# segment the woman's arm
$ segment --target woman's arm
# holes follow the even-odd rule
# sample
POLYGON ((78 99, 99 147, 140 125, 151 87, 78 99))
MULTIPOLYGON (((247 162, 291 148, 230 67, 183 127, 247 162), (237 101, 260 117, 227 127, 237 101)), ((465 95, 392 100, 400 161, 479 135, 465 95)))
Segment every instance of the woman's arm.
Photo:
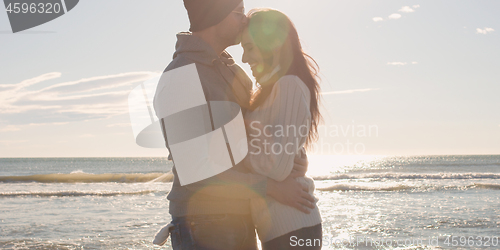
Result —
POLYGON ((248 160, 253 169, 258 173, 278 181, 284 180, 292 171, 294 164, 294 158, 300 151, 307 138, 310 125, 309 96, 309 91, 303 82, 297 76, 285 76, 280 79, 273 88, 272 92, 268 98, 259 109, 253 112, 260 112, 255 116, 257 120, 253 121, 250 125, 249 130, 249 149, 248 160))

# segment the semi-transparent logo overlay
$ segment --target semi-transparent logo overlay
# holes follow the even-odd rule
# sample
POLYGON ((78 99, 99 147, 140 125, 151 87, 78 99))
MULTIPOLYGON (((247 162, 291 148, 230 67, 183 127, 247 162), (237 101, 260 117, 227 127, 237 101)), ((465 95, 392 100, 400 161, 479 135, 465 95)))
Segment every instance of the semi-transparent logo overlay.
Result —
POLYGON ((181 185, 193 183, 214 176, 231 168, 243 160, 248 152, 247 136, 241 108, 238 104, 228 101, 211 101, 207 102, 195 64, 190 64, 163 73, 162 75, 144 82, 131 91, 129 98, 129 109, 132 127, 137 144, 143 147, 154 148, 160 148, 165 147, 165 141, 162 129, 166 135, 170 150, 181 185))
POLYGON ((79 0, 4 0, 4 4, 13 33, 29 29, 51 21, 65 14, 74 8, 78 4, 79 0))

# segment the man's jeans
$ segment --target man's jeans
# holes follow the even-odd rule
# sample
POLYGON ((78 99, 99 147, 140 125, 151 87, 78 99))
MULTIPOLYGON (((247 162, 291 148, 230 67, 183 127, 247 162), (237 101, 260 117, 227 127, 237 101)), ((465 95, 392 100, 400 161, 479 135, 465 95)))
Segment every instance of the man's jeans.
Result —
POLYGON ((238 249, 245 250, 258 250, 257 246, 255 229, 250 215, 219 214, 221 215, 196 215, 184 217, 173 217, 172 223, 175 225, 171 232, 171 241, 174 250, 234 250, 238 249))

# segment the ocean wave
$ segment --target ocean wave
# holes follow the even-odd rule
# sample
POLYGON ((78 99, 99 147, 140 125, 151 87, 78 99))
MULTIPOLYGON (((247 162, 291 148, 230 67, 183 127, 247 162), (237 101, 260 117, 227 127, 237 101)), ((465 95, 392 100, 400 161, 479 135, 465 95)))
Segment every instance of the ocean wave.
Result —
POLYGON ((146 182, 171 182, 173 179, 173 173, 150 173, 144 174, 140 173, 126 174, 121 173, 117 174, 90 174, 79 171, 68 174, 59 174, 61 173, 53 174, 34 175, 24 176, 4 176, 0 177, 0 182, 30 182, 53 183, 88 183, 111 182, 131 183, 146 182))
POLYGON ((66 250, 81 249, 161 249, 154 246, 152 242, 134 237, 119 237, 109 238, 106 240, 96 240, 91 235, 84 238, 62 239, 57 240, 53 239, 47 240, 48 239, 25 238, 0 240, 0 249, 33 249, 56 250, 60 250, 64 249, 66 250))
POLYGON ((482 183, 478 183, 473 185, 477 188, 484 189, 500 190, 500 184, 490 184, 482 183))
POLYGON ((401 191, 406 190, 413 189, 413 187, 404 185, 397 184, 391 185, 375 185, 359 184, 343 183, 339 183, 341 184, 336 184, 326 187, 317 188, 317 190, 322 191, 401 191))
POLYGON ((18 197, 25 196, 46 197, 66 197, 89 196, 108 196, 131 195, 141 195, 159 192, 161 192, 156 190, 142 190, 140 191, 132 191, 128 192, 124 191, 38 191, 16 192, 1 192, 0 197, 18 197))
MULTIPOLYGON (((75 171, 69 174, 59 174, 61 173, 23 176, 0 176, 0 182, 30 182, 53 183, 87 183, 110 182, 134 183, 141 182, 173 182, 173 172, 165 173, 134 173, 130 174, 122 173, 91 174, 80 171, 75 171)), ((500 173, 400 173, 386 172, 384 173, 373 173, 339 174, 327 176, 314 176, 314 180, 332 180, 355 179, 500 179, 500 173)))
POLYGON ((15 239, 17 240, 4 241, 0 241, 0 249, 49 249, 47 250, 55 249, 53 250, 62 249, 79 249, 82 247, 81 246, 77 244, 65 243, 61 243, 50 241, 44 241, 40 240, 38 241, 30 239, 18 239, 20 240, 15 239))
POLYGON ((370 173, 348 174, 339 174, 327 176, 318 176, 312 177, 316 180, 331 180, 354 179, 500 179, 500 173, 403 173, 385 172, 383 173, 370 173))
POLYGON ((462 190, 479 189, 483 189, 500 190, 500 184, 486 183, 475 183, 468 185, 423 185, 417 186, 398 184, 397 183, 391 184, 387 184, 381 183, 377 184, 367 183, 338 183, 330 186, 324 187, 319 187, 315 190, 322 191, 429 191, 452 190, 462 190))

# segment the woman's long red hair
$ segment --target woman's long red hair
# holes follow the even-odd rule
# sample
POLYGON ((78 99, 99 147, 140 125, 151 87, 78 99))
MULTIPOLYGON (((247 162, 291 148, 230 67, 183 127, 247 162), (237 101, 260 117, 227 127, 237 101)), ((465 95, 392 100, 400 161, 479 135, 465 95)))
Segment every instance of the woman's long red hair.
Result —
MULTIPOLYGON (((303 51, 297 31, 290 19, 283 13, 277 10, 266 8, 252 9, 248 14, 249 22, 249 32, 256 45, 265 59, 268 57, 277 46, 281 46, 280 62, 281 72, 274 78, 276 80, 285 75, 294 75, 300 78, 308 88, 310 92, 310 102, 311 122, 308 137, 306 141, 306 147, 309 148, 318 138, 318 127, 322 119, 319 109, 320 100, 319 71, 319 67, 315 60, 303 51)), ((258 90, 254 94, 252 98, 250 108, 254 109, 263 103, 270 93, 272 89, 273 84, 260 85, 258 90)))

